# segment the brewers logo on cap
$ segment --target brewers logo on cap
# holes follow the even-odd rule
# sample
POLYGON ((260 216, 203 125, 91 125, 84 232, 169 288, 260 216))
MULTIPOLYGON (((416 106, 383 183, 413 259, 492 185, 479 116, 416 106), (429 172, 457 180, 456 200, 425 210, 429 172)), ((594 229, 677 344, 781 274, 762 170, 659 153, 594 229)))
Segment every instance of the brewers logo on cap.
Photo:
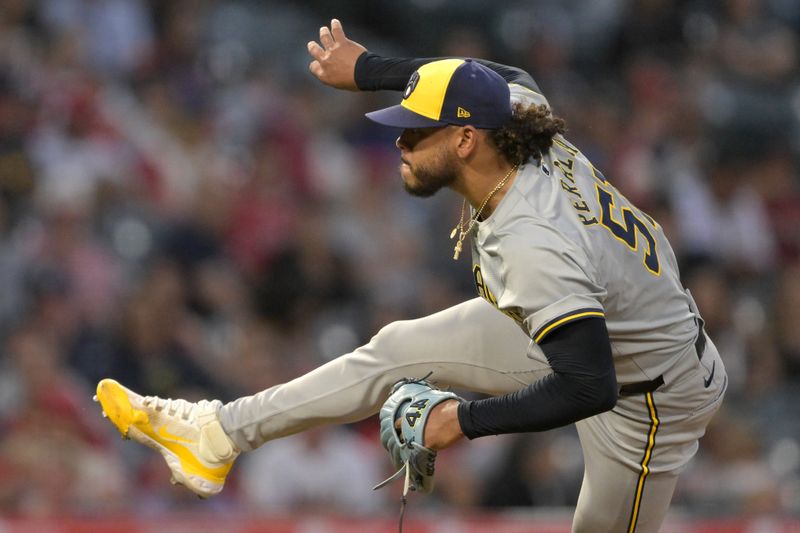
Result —
POLYGON ((420 78, 419 74, 416 70, 412 75, 404 91, 403 99, 407 99, 414 90, 420 78))
POLYGON ((471 125, 478 128, 495 129, 505 124, 512 116, 509 88, 505 80, 492 70, 471 59, 444 59, 425 64, 412 74, 404 91, 401 104, 366 114, 371 120, 385 125, 403 128, 441 127, 449 124, 458 125, 471 125))

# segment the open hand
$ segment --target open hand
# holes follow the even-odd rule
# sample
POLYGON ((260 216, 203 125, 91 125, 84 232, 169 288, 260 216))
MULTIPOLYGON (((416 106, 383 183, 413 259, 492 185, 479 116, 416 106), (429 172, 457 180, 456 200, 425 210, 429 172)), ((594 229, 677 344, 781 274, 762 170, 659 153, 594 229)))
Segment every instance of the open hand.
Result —
POLYGON ((335 88, 354 91, 358 90, 354 76, 356 60, 367 49, 360 44, 347 38, 340 21, 332 18, 330 28, 326 26, 321 27, 319 37, 320 43, 311 40, 307 45, 308 52, 314 59, 309 65, 309 70, 323 83, 335 88))

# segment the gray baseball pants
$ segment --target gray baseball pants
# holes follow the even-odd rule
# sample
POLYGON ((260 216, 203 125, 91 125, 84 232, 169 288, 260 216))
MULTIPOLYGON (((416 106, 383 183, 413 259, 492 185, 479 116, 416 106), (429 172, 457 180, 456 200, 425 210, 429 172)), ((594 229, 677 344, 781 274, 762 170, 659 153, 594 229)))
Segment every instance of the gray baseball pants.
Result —
MULTIPOLYGON (((250 451, 273 439, 297 433, 322 424, 355 422, 377 413, 394 383, 403 377, 429 377, 436 385, 496 395, 517 391, 551 372, 544 356, 513 321, 479 297, 424 318, 395 322, 384 327, 365 345, 291 381, 224 405, 219 412, 221 425, 241 450, 250 451)), ((573 523, 573 532, 613 532, 642 533, 657 532, 664 518, 680 471, 694 454, 709 421, 721 403, 727 380, 718 352, 709 339, 701 361, 693 347, 688 348, 674 368, 664 375, 665 384, 653 392, 620 397, 615 409, 576 423, 584 455, 585 472, 573 523), (715 368, 709 387, 704 386, 713 364, 715 368)))

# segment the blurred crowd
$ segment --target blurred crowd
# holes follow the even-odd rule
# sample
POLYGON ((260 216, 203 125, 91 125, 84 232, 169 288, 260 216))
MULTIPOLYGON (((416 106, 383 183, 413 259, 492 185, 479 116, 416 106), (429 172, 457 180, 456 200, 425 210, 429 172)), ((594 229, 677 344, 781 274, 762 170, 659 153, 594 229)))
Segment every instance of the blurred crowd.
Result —
MULTIPOLYGON (((294 377, 360 345, 391 320, 422 316, 473 296, 468 259, 452 262, 449 235, 461 204, 447 192, 425 201, 407 197, 399 183, 392 133, 372 126, 362 113, 395 101, 398 95, 341 93, 319 85, 307 71, 305 44, 335 15, 352 38, 385 55, 485 57, 529 70, 569 128, 568 136, 629 198, 663 225, 731 377, 728 399, 680 481, 674 502, 690 513, 800 514, 800 327, 800 4, 792 0, 521 0, 492 5, 477 1, 351 2, 336 12, 327 3, 188 0, 3 0, 0 12, 0 516, 90 516, 198 509, 253 513, 326 511, 356 515, 396 510, 397 491, 369 489, 390 473, 374 419, 343 427, 326 427, 274 442, 240 459, 222 496, 203 503, 167 482, 169 473, 158 455, 121 441, 91 399, 96 380, 110 376, 143 393, 169 397, 234 399, 294 377)), ((417 502, 430 507, 570 506, 576 502, 583 462, 573 429, 559 431, 479 439, 439 455, 436 493, 417 502)))

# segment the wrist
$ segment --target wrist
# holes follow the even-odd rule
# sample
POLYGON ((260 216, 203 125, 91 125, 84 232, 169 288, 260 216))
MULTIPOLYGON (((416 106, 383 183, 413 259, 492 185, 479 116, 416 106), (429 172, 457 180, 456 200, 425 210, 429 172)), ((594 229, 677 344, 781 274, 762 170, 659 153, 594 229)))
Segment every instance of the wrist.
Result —
POLYGON ((458 407, 461 402, 454 399, 445 401, 434 407, 428 419, 425 431, 425 443, 426 447, 436 450, 441 450, 450 446, 459 440, 464 437, 458 418, 458 407))

